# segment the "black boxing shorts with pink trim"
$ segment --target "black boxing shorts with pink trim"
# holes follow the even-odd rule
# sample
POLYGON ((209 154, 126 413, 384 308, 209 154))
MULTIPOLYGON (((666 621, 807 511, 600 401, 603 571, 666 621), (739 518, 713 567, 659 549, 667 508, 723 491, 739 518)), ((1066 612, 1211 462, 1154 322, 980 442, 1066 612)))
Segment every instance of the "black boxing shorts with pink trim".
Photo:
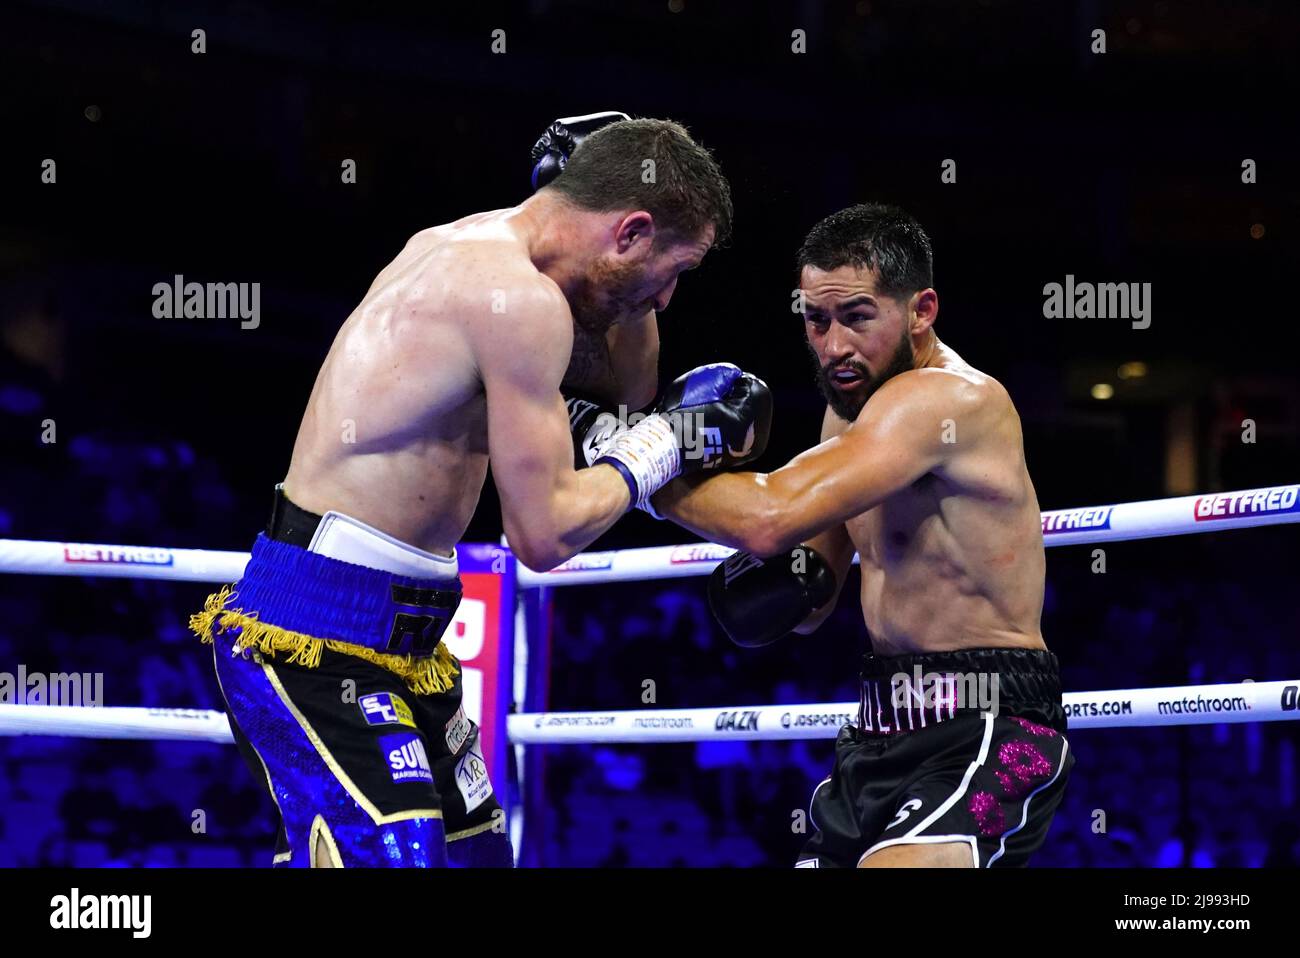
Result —
POLYGON ((836 741, 833 773, 815 788, 809 814, 816 831, 803 848, 795 867, 854 867, 879 850, 904 844, 959 843, 968 846, 974 867, 1022 866, 1042 844, 1063 796, 1074 758, 1068 747, 1057 660, 1050 651, 1021 649, 971 649, 952 652, 865 658, 858 724, 843 726, 836 741))

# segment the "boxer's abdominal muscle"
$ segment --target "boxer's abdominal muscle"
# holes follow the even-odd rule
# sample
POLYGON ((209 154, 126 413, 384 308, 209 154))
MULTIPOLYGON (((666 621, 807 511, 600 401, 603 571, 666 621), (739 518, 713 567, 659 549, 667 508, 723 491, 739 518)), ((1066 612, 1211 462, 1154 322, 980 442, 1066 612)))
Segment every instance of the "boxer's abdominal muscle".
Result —
POLYGON ((1045 567, 1037 502, 1026 474, 1021 478, 1009 474, 1001 485, 1015 493, 985 497, 956 493, 939 478, 931 475, 862 516, 845 524, 861 557, 861 606, 876 654, 898 654, 976 647, 1045 648, 1040 625, 1045 567))

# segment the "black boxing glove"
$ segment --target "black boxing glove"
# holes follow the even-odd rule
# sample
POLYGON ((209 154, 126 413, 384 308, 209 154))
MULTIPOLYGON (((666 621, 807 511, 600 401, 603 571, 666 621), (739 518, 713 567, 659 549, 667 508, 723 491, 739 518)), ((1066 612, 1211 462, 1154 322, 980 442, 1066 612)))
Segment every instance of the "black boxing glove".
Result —
POLYGON ((765 450, 772 419, 772 397, 764 382, 729 363, 714 363, 694 369, 673 381, 656 411, 634 423, 607 442, 595 462, 613 465, 628 484, 632 505, 646 508, 651 495, 677 475, 708 469, 737 466, 756 458, 765 450))
POLYGON ((563 170, 573 152, 585 137, 596 130, 613 122, 631 119, 627 114, 616 111, 607 111, 580 116, 561 118, 553 122, 532 147, 532 186, 535 191, 541 189, 555 179, 563 170))
POLYGON ((599 403, 576 395, 565 398, 574 450, 574 470, 586 469, 593 464, 606 444, 627 427, 612 410, 599 403))
POLYGON ((673 424, 682 448, 681 474, 685 475, 704 470, 735 468, 757 458, 766 450, 773 416, 773 400, 769 389, 762 380, 728 363, 715 363, 699 367, 679 377, 668 386, 655 412, 673 424))
POLYGON ((712 613, 733 642, 743 647, 761 647, 782 638, 834 597, 836 587, 835 575, 821 555, 809 546, 798 546, 790 552, 764 559, 742 552, 735 553, 715 568, 708 582, 708 599, 712 613))

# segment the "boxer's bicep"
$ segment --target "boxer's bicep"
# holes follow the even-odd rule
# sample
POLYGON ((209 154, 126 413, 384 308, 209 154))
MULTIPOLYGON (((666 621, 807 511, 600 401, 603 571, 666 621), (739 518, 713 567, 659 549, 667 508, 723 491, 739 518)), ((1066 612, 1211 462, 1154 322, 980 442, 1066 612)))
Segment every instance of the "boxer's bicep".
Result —
POLYGON ((487 399, 489 463, 500 495, 504 527, 508 538, 521 554, 531 552, 538 541, 554 536, 548 529, 557 485, 564 471, 572 472, 572 447, 564 403, 559 387, 566 366, 571 335, 563 322, 547 315, 545 302, 521 308, 507 323, 501 316, 481 316, 475 352, 487 399))
MULTIPOLYGON (((834 574, 836 584, 833 596, 794 630, 801 634, 810 634, 818 628, 836 607, 856 550, 844 523, 836 523, 806 540, 802 543, 815 550, 824 558, 834 574)), ((824 442, 842 434, 852 424, 839 418, 828 405, 821 428, 820 441, 824 442)))
POLYGON ((943 441, 942 419, 930 398, 916 389, 896 390, 886 403, 868 403, 851 428, 804 453, 767 477, 766 488, 773 501, 783 505, 774 518, 777 527, 772 533, 779 550, 864 513, 942 464, 948 452, 943 441))
POLYGON ((568 359, 571 333, 566 308, 560 320, 544 311, 536 316, 516 315, 512 333, 483 327, 489 338, 478 359, 487 399, 489 460, 501 501, 503 523, 509 543, 523 563, 536 571, 550 568, 584 548, 626 510, 628 490, 618 472, 607 466, 575 472, 567 411, 559 387, 568 359))

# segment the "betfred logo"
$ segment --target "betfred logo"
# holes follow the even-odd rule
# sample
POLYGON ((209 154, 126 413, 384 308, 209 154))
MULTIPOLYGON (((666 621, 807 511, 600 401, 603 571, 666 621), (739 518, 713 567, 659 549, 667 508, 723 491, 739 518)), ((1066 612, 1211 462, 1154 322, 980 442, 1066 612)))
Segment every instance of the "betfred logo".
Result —
POLYGON ((170 550, 163 548, 77 544, 65 544, 63 548, 65 562, 73 563, 122 564, 160 566, 169 566, 173 564, 174 558, 170 550))
POLYGON ((672 550, 669 558, 670 564, 679 564, 710 561, 715 562, 721 561, 732 555, 735 550, 724 546, 710 543, 675 546, 672 550))
POLYGON ((400 733, 380 737, 379 745, 395 782, 433 782, 431 768, 424 745, 417 733, 400 733))
POLYGON ((1297 511, 1297 500, 1300 486, 1287 486, 1236 493, 1221 494, 1198 497, 1194 506, 1194 517, 1197 522, 1248 516, 1257 516, 1292 513, 1297 511))
POLYGON ((1041 515, 1043 535, 1084 530, 1109 529, 1113 507, 1106 506, 1045 512, 1041 515))
POLYGON ((577 555, 550 570, 549 573, 578 572, 608 569, 612 566, 614 552, 602 552, 600 553, 587 553, 577 555))

